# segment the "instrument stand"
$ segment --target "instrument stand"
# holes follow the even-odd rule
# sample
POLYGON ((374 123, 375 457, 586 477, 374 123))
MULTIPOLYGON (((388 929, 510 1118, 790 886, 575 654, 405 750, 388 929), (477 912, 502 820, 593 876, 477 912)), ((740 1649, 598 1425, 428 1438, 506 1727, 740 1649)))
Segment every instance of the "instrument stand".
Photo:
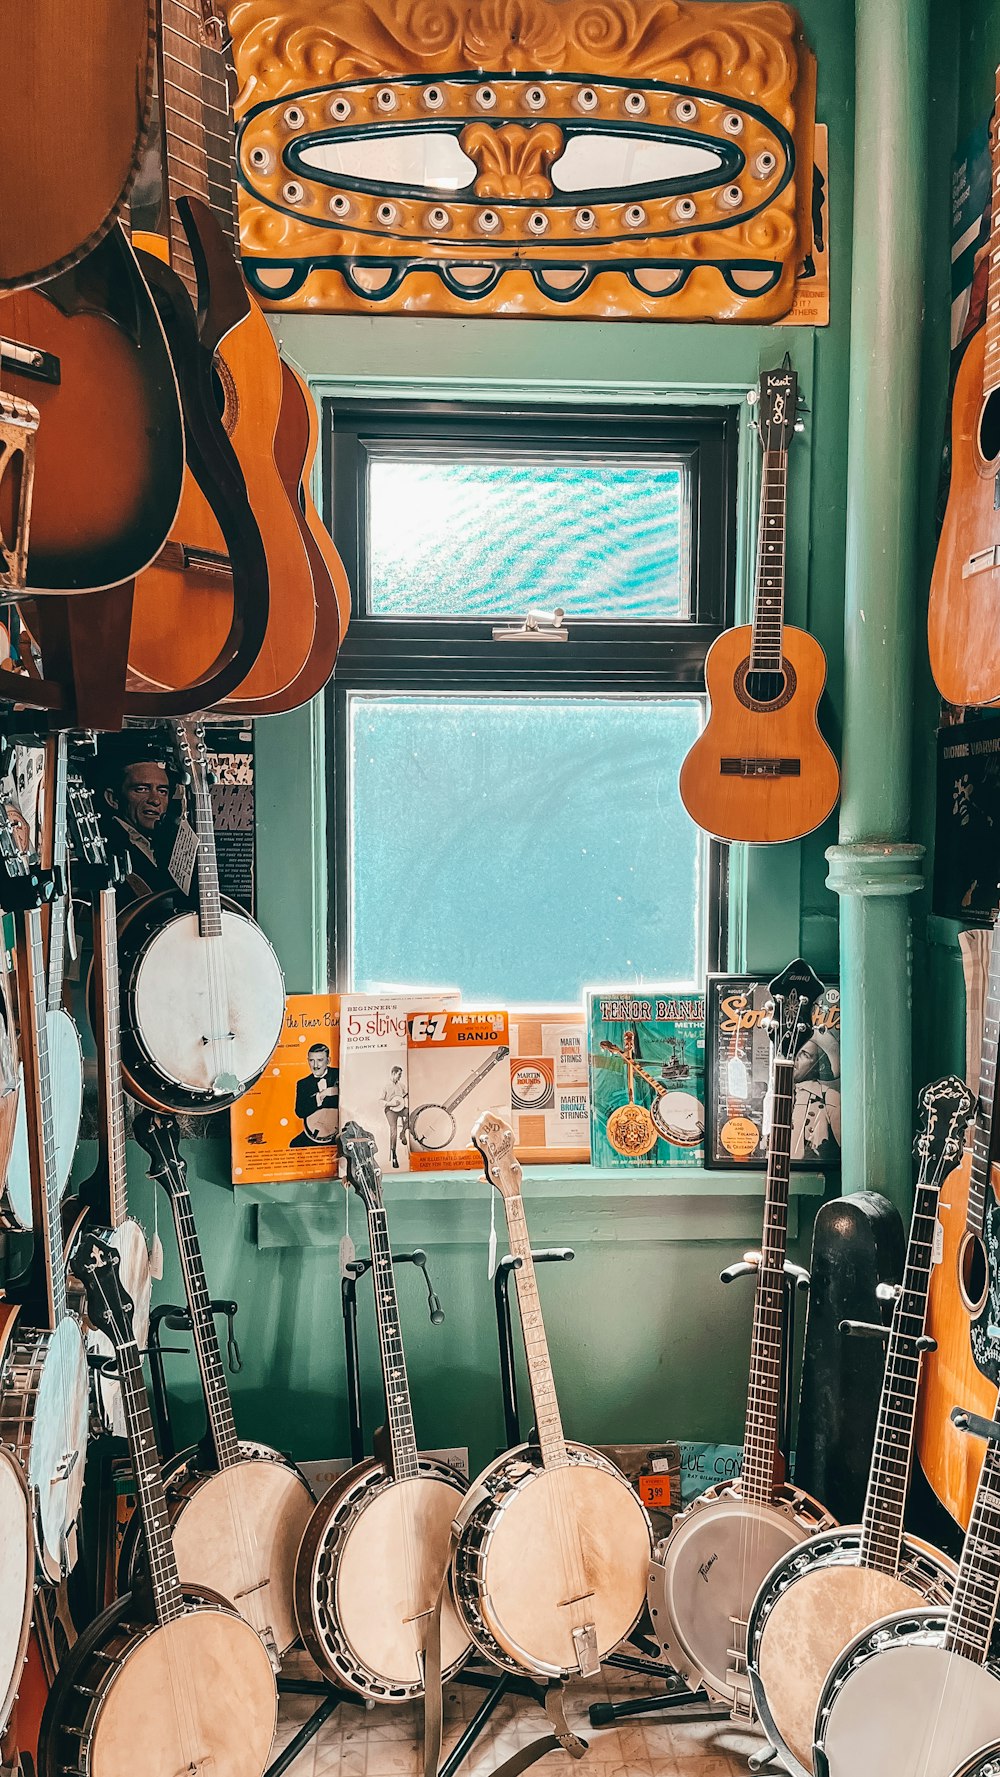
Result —
MULTIPOLYGON (((686 1711, 672 1719, 705 1721, 728 1719, 731 1712, 727 1706, 714 1704, 703 1689, 693 1691, 668 1667, 630 1658, 626 1655, 612 1654, 606 1663, 636 1671, 673 1676, 674 1681, 664 1693, 615 1703, 591 1705, 589 1713, 592 1726, 608 1726, 619 1720, 664 1711, 686 1711)), ((809 1288, 809 1274, 801 1267, 786 1260, 783 1283, 784 1291, 782 1362, 782 1390, 780 1408, 780 1436, 782 1453, 789 1467, 792 1444, 793 1400, 792 1383, 795 1348, 795 1305, 798 1292, 809 1288)), ((741 1277, 756 1275, 760 1260, 759 1253, 749 1253, 721 1273, 721 1281, 727 1285, 741 1277)), ((766 1745, 749 1760, 751 1769, 759 1770, 777 1756, 776 1749, 766 1745)))
MULTIPOLYGON (((192 1327, 191 1316, 186 1308, 170 1304, 161 1304, 151 1310, 146 1352, 150 1366, 150 1397, 161 1460, 165 1464, 175 1456, 177 1451, 163 1361, 164 1354, 188 1355, 188 1348, 163 1346, 161 1342, 161 1328, 164 1324, 170 1331, 190 1333, 192 1327)), ((230 1369, 235 1372, 242 1367, 234 1331, 234 1321, 239 1305, 232 1300, 213 1300, 210 1305, 214 1316, 225 1319, 227 1326, 227 1347, 230 1369)))

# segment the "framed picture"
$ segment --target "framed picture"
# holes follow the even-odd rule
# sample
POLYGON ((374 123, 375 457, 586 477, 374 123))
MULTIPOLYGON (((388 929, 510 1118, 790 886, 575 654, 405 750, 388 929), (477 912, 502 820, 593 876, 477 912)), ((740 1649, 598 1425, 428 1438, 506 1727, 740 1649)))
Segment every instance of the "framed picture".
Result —
MULTIPOLYGON (((706 1002, 706 1166, 710 1168, 766 1167, 769 1118, 767 1101, 771 1054, 766 1024, 770 1003, 767 975, 715 974, 708 976, 706 1002)), ((805 1042, 796 1057, 791 1159, 793 1170, 813 1170, 839 1165, 841 1149, 840 986, 829 983, 814 1010, 814 1036, 805 1042)))

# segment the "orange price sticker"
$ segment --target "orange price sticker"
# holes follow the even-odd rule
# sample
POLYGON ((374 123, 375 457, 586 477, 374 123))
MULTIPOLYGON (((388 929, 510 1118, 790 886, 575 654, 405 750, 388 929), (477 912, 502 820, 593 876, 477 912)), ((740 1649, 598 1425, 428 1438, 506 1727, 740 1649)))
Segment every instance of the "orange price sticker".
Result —
POLYGON ((669 1509, 671 1504, 671 1492, 669 1475, 641 1474, 639 1478, 639 1494, 642 1501, 648 1508, 669 1509))

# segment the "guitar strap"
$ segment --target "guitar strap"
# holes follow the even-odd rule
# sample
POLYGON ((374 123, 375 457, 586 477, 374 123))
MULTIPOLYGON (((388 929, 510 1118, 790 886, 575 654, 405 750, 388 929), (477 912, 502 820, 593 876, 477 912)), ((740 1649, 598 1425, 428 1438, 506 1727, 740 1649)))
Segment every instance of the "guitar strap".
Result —
MULTIPOLYGON (((439 1777, 442 1745, 443 1693, 441 1662, 441 1616, 458 1537, 453 1523, 448 1556, 441 1585, 431 1614, 424 1654, 424 1777, 439 1777)), ((551 1725, 551 1731, 516 1751, 491 1773, 491 1777, 516 1777, 550 1752, 562 1748, 573 1760, 582 1758, 587 1749, 587 1742, 570 1730, 565 1715, 564 1680, 547 1682, 544 1692, 539 1684, 539 1696, 551 1725)))

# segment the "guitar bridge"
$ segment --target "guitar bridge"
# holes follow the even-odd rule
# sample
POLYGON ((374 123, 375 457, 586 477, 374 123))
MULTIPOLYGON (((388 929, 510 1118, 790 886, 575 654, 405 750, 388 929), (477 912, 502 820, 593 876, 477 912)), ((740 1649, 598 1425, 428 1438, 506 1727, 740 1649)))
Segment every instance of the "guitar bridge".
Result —
POLYGON ((0 482, 10 476, 14 481, 13 518, 14 535, 8 539, 0 529, 0 592, 15 592, 25 586, 35 463, 36 439, 40 416, 33 404, 19 397, 7 395, 0 388, 0 482))
POLYGON ((590 1623, 572 1630, 573 1640, 580 1676, 593 1676, 599 1673, 600 1667, 595 1624, 590 1623))

